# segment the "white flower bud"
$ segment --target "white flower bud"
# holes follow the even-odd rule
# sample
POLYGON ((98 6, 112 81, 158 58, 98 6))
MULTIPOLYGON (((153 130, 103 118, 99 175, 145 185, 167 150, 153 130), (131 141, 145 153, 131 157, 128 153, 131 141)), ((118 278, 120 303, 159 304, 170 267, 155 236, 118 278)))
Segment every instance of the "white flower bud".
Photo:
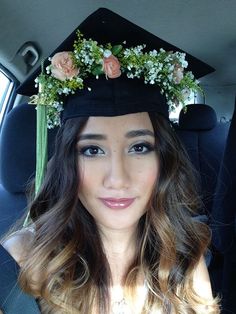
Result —
POLYGON ((104 57, 107 58, 111 56, 112 54, 112 52, 110 50, 106 49, 103 53, 104 57))

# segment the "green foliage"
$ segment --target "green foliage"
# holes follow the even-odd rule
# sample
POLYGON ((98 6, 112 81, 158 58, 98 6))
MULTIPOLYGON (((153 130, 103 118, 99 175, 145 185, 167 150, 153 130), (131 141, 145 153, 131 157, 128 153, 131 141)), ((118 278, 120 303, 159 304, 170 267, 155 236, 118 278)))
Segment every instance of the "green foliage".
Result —
POLYGON ((45 105, 49 107, 47 111, 48 115, 48 127, 53 127, 60 124, 59 114, 63 109, 63 99, 68 95, 75 92, 76 90, 85 88, 83 80, 89 76, 94 76, 98 78, 101 75, 106 75, 107 79, 110 79, 105 71, 103 66, 105 58, 113 57, 112 61, 115 57, 120 67, 121 72, 125 73, 129 79, 137 78, 142 79, 144 83, 159 86, 161 91, 166 97, 170 110, 173 110, 180 103, 184 104, 187 96, 191 91, 197 92, 202 91, 191 72, 186 72, 187 64, 184 53, 178 52, 168 52, 162 49, 159 50, 145 51, 145 45, 141 45, 129 48, 125 48, 121 45, 112 46, 109 42, 104 46, 91 39, 85 39, 79 30, 77 33, 77 38, 73 45, 74 50, 69 55, 71 60, 70 66, 72 70, 77 70, 76 75, 67 78, 67 68, 59 67, 55 70, 61 71, 65 78, 57 77, 52 71, 55 66, 51 64, 46 70, 46 74, 42 72, 36 80, 37 85, 41 86, 38 95, 32 96, 31 103, 45 105))

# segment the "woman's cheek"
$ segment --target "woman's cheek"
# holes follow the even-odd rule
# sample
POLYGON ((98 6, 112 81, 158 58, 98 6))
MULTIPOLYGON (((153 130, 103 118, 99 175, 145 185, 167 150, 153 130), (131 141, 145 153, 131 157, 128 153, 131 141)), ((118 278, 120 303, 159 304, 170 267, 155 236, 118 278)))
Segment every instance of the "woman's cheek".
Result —
POLYGON ((151 186, 155 184, 158 180, 159 176, 159 162, 157 158, 150 158, 150 160, 145 161, 145 163, 140 164, 138 168, 139 169, 138 171, 136 170, 137 175, 138 173, 139 178, 145 187, 146 185, 151 186))
POLYGON ((101 177, 103 173, 102 169, 104 169, 102 165, 98 162, 93 160, 85 160, 83 159, 79 164, 79 169, 80 185, 79 189, 85 191, 92 191, 97 185, 101 181, 101 177))
POLYGON ((146 186, 150 187, 150 188, 154 186, 158 180, 159 174, 158 168, 153 167, 148 173, 147 172, 144 178, 143 177, 143 182, 144 186, 146 186))

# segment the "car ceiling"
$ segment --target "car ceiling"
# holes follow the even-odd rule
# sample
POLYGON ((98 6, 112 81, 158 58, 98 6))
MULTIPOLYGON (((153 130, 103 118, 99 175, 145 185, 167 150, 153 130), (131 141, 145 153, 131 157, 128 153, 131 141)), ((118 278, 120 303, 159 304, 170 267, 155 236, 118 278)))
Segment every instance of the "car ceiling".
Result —
POLYGON ((211 86, 218 85, 225 86, 236 85, 236 64, 235 60, 236 52, 236 0, 124 0, 109 0, 105 1, 97 0, 49 0, 36 1, 32 0, 0 0, 0 63, 11 71, 21 82, 37 67, 39 63, 27 74, 16 58, 16 53, 25 42, 34 42, 39 49, 41 59, 45 58, 91 13, 100 7, 105 7, 117 13, 170 43, 184 50, 215 68, 215 72, 201 79, 201 84, 211 86))

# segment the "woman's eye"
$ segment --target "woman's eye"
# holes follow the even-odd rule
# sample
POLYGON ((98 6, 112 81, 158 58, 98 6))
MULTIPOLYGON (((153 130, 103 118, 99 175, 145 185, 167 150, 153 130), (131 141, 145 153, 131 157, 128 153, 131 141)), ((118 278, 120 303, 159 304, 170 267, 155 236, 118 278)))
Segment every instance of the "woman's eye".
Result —
POLYGON ((88 146, 90 147, 85 147, 80 149, 80 154, 88 157, 92 157, 100 155, 103 155, 104 153, 104 151, 100 148, 96 146, 88 146))
POLYGON ((145 143, 139 143, 141 144, 137 144, 133 145, 129 151, 129 152, 138 154, 142 154, 150 152, 154 150, 154 148, 151 144, 145 143))

